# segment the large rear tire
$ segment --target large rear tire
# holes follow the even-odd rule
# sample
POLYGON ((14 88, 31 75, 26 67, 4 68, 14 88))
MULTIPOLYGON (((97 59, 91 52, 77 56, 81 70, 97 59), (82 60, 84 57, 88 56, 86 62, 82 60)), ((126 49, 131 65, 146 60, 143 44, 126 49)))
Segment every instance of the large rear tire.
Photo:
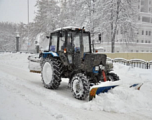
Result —
POLYGON ((78 99, 83 100, 87 98, 89 94, 90 86, 89 81, 85 75, 81 73, 78 73, 74 75, 71 81, 71 87, 73 95, 76 99, 78 99))
POLYGON ((60 60, 53 58, 47 58, 43 60, 41 65, 42 65, 41 73, 42 79, 44 86, 45 87, 49 89, 57 89, 59 87, 61 80, 62 66, 60 60))

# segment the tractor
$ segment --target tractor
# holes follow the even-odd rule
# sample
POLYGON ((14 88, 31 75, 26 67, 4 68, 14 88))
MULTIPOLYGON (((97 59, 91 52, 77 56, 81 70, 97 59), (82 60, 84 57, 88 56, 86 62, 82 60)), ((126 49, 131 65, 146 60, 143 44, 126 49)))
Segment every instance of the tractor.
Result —
POLYGON ((112 67, 109 63, 109 66, 106 65, 106 61, 107 57, 106 54, 96 53, 92 52, 92 46, 91 41, 90 32, 85 30, 84 28, 72 27, 65 27, 54 30, 49 36, 46 37, 50 40, 48 49, 44 51, 39 54, 40 59, 41 71, 42 80, 45 87, 49 89, 57 89, 59 86, 61 82, 61 78, 69 78, 68 84, 71 89, 73 96, 78 99, 83 100, 87 98, 89 94, 90 88, 92 86, 96 85, 101 82, 111 81, 115 81, 119 80, 119 78, 116 74, 112 73, 110 73, 112 67))

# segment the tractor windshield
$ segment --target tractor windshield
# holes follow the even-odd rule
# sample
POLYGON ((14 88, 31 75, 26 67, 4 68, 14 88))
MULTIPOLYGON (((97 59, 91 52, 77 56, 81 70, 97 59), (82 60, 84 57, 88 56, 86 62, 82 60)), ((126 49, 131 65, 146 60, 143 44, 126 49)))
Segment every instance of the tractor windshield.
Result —
POLYGON ((89 37, 89 35, 84 33, 83 36, 83 40, 84 52, 90 52, 89 37))
MULTIPOLYGON (((73 33, 73 42, 75 51, 80 51, 80 47, 81 41, 80 43, 81 39, 81 33, 79 32, 75 33, 73 33)), ((82 43, 84 47, 84 52, 90 52, 90 48, 89 39, 89 34, 87 33, 83 33, 83 42, 82 43)))

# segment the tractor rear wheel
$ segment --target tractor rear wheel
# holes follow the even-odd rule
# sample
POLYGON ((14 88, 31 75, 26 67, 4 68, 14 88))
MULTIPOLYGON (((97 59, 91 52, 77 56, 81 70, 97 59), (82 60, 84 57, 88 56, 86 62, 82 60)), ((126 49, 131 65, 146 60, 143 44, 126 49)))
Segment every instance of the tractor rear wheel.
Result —
POLYGON ((61 76, 62 68, 60 60, 52 58, 47 58, 42 61, 42 66, 41 73, 42 79, 44 86, 45 87, 49 89, 57 89, 59 87, 61 80, 61 76))
POLYGON ((89 81, 85 75, 81 73, 78 73, 74 75, 71 81, 71 87, 73 94, 73 96, 77 99, 83 100, 87 98, 89 94, 90 86, 89 81))

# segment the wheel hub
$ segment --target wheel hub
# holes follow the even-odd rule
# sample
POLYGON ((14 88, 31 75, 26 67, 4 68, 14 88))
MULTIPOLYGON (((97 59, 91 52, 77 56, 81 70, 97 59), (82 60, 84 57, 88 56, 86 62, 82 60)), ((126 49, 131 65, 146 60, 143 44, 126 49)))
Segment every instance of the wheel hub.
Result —
POLYGON ((46 84, 49 84, 50 83, 52 79, 52 75, 53 73, 52 68, 50 64, 51 63, 46 62, 43 67, 43 72, 42 70, 43 74, 43 79, 46 84))
POLYGON ((83 86, 81 81, 77 79, 75 81, 74 79, 73 86, 73 91, 74 91, 76 95, 81 95, 83 92, 83 86))

